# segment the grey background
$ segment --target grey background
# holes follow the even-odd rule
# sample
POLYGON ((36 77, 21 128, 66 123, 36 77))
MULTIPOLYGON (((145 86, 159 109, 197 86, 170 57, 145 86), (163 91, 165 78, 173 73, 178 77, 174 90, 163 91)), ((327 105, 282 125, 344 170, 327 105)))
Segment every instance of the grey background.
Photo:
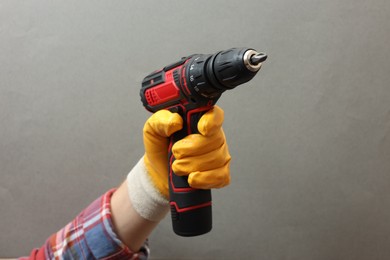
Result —
POLYGON ((148 73, 191 53, 210 53, 236 46, 247 46, 269 53, 269 59, 256 78, 246 85, 225 94, 219 103, 226 113, 224 126, 233 160, 231 169, 232 181, 231 186, 213 192, 214 227, 211 233, 197 238, 182 238, 172 234, 169 217, 163 221, 151 237, 153 259, 390 259, 390 68, 390 1, 337 0, 167 1, 2 1, 0 7, 0 256, 19 256, 42 244, 48 236, 70 221, 75 215, 103 192, 119 184, 143 153, 141 134, 143 123, 149 116, 139 101, 140 82, 148 73))

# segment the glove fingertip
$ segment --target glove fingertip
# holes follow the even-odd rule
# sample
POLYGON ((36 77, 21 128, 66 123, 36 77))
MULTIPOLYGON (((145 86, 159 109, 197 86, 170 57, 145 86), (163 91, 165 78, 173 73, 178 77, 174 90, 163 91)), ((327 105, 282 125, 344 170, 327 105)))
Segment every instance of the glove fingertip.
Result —
POLYGON ((197 126, 200 133, 205 136, 209 136, 212 135, 219 130, 222 126, 224 119, 224 112, 220 107, 216 106, 214 106, 214 107, 203 115, 200 119, 197 126))
POLYGON ((195 188, 201 188, 205 186, 203 185, 199 185, 198 181, 196 181, 196 178, 193 178, 201 172, 198 171, 196 172, 192 172, 192 173, 188 175, 188 185, 189 183, 190 187, 195 188))
POLYGON ((210 189, 221 188, 226 186, 230 184, 231 179, 229 171, 229 165, 227 164, 222 167, 221 168, 209 171, 203 172, 198 171, 190 173, 188 176, 188 181, 189 185, 193 188, 204 189, 210 189))
POLYGON ((168 133, 167 131, 168 136, 172 135, 175 132, 179 131, 183 126, 183 120, 181 116, 179 114, 175 113, 171 113, 168 124, 168 133))
POLYGON ((174 173, 175 174, 178 176, 185 176, 189 174, 187 173, 183 170, 181 168, 178 162, 179 162, 179 160, 175 160, 172 164, 172 166, 171 166, 174 173))
POLYGON ((170 112, 169 110, 160 110, 156 112, 147 120, 147 122, 144 127, 144 131, 148 132, 150 128, 151 131, 162 137, 169 137, 175 132, 179 130, 183 127, 183 120, 179 114, 170 112))

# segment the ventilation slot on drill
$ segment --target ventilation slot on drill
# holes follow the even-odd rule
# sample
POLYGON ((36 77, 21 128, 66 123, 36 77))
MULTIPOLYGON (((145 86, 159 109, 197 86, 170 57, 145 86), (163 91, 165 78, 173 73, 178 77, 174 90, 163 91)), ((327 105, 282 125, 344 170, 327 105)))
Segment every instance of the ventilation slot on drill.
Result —
POLYGON ((159 98, 157 94, 153 89, 150 89, 145 92, 145 97, 148 104, 153 106, 157 104, 158 104, 159 98))
MULTIPOLYGON (((162 104, 167 104, 171 102, 175 102, 176 100, 180 99, 180 92, 173 81, 169 80, 169 81, 162 83, 157 86, 152 87, 146 90, 144 94, 147 102, 150 106, 154 106, 162 104)), ((167 73, 167 78, 171 78, 172 75, 169 75, 169 73, 167 73)))

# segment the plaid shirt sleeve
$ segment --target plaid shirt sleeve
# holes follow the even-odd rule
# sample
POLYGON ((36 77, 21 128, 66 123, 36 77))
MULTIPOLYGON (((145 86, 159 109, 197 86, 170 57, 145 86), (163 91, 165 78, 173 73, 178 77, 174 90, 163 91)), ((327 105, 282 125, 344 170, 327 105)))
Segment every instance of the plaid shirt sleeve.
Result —
POLYGON ((29 257, 18 258, 21 260, 32 259, 38 260, 45 259, 104 259, 108 260, 131 259, 147 259, 149 252, 147 243, 143 246, 139 252, 133 252, 120 241, 114 232, 111 218, 110 201, 111 197, 115 190, 110 190, 91 204, 85 209, 71 222, 62 229, 48 238, 44 245, 39 249, 34 249, 29 257))

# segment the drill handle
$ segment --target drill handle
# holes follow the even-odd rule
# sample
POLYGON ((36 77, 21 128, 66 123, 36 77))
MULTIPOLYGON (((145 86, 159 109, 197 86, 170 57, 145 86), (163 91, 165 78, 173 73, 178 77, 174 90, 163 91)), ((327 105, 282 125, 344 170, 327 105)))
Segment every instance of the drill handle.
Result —
POLYGON ((209 190, 191 188, 188 183, 188 176, 179 176, 174 173, 172 169, 172 164, 175 160, 172 150, 173 144, 179 140, 190 134, 198 133, 197 124, 200 118, 210 107, 196 110, 196 112, 188 111, 183 115, 184 127, 179 131, 175 133, 170 137, 170 141, 168 155, 169 168, 168 169, 171 214, 174 233, 183 236, 194 236, 201 235, 210 231, 212 227, 211 191, 209 190))

